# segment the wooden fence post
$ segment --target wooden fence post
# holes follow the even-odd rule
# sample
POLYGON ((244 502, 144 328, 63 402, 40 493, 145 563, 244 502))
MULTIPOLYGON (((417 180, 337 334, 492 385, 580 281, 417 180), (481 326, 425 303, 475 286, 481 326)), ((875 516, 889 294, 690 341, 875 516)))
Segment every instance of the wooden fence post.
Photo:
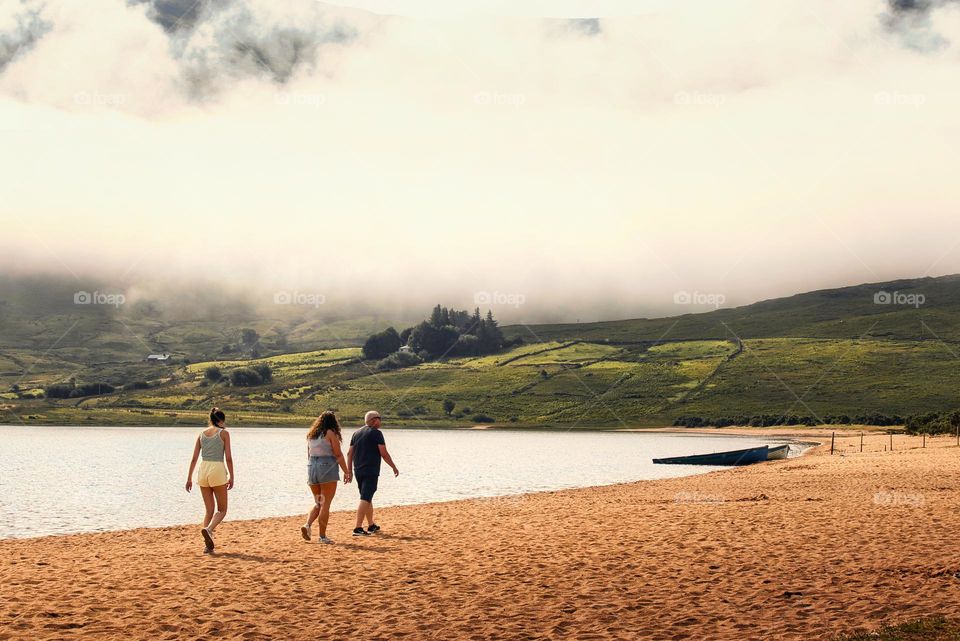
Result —
POLYGON ((831 447, 830 454, 832 455, 834 452, 835 432, 832 432, 831 443, 831 447))
POLYGON ((860 439, 860 451, 862 454, 863 450, 864 440, 864 435, 862 431, 861 430, 860 439))

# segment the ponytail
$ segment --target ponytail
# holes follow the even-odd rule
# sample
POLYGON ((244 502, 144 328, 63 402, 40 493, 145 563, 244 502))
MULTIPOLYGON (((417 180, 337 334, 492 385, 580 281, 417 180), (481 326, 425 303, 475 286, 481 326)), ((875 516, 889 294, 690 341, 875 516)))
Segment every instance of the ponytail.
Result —
POLYGON ((213 407, 210 412, 209 417, 210 424, 218 426, 225 422, 225 416, 224 412, 217 407, 213 407))

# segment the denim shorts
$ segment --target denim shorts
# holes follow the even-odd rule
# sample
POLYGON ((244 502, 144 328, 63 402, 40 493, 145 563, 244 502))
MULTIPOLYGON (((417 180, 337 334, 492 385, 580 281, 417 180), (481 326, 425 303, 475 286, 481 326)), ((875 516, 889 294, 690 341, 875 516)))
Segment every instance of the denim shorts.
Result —
POLYGON ((331 456, 310 456, 308 464, 308 484, 313 485, 339 481, 339 466, 335 457, 331 456))

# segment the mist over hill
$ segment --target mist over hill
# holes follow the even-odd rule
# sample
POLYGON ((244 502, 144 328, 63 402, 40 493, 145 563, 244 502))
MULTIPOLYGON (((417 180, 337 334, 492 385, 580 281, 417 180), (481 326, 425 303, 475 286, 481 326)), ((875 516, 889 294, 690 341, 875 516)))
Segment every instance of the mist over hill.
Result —
MULTIPOLYGON (((505 325, 502 351, 477 356, 464 349, 413 358, 395 358, 385 352, 366 357, 362 346, 387 327, 409 328, 424 320, 425 309, 402 317, 369 312, 336 314, 322 304, 294 303, 293 294, 262 306, 226 290, 143 294, 144 289, 77 291, 72 280, 44 277, 0 278, 0 399, 10 420, 47 423, 166 423, 192 419, 198 408, 212 403, 250 414, 247 420, 260 424, 297 421, 331 407, 352 418, 375 405, 394 423, 434 425, 488 422, 571 426, 661 424, 677 420, 718 421, 902 421, 908 415, 951 410, 958 404, 952 382, 960 371, 960 276, 900 280, 809 292, 734 308, 651 319, 613 320, 595 323, 505 325)), ((682 311, 696 303, 698 292, 679 292, 674 305, 682 311)))

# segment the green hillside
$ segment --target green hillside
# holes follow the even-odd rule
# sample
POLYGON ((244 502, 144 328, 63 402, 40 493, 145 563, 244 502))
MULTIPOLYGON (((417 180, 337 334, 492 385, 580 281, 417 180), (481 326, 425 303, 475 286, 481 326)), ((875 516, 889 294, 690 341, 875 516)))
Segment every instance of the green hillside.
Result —
MULTIPOLYGON (((358 348, 365 336, 386 325, 385 319, 247 318, 236 308, 228 319, 181 319, 118 317, 101 310, 68 310, 32 318, 22 313, 0 338, 0 404, 9 414, 3 422, 48 423, 166 423, 199 420, 212 403, 241 414, 245 423, 299 423, 327 408, 337 409, 346 421, 356 422, 366 409, 377 408, 393 422, 414 425, 464 425, 479 422, 580 427, 669 424, 679 417, 746 419, 766 414, 813 422, 878 415, 890 417, 956 408, 959 404, 953 384, 960 365, 960 277, 951 276, 820 291, 702 314, 598 323, 504 327, 507 337, 522 337, 525 343, 494 355, 440 359, 393 371, 379 371, 375 361, 364 361, 358 348), (72 378, 78 383, 102 381, 124 389, 102 395, 56 400, 37 398, 43 385, 72 378), (233 372, 266 365, 273 379, 247 388, 230 382, 233 372), (239 344, 243 329, 254 329, 259 335, 258 350, 223 350, 239 344), (176 353, 173 364, 146 364, 142 360, 147 349, 176 353), (46 335, 77 324, 61 343, 41 350, 46 335), (898 292, 898 301, 874 303, 875 293, 898 292), (923 295, 923 305, 907 305, 906 295, 923 295)), ((4 321, 24 304, 0 298, 4 321)))
POLYGON ((755 338, 786 337, 793 338, 886 339, 923 340, 940 338, 952 342, 960 341, 960 274, 945 277, 904 280, 810 292, 729 309, 657 319, 642 319, 593 323, 516 326, 504 330, 510 334, 546 340, 570 340, 613 341, 755 338), (880 292, 902 296, 921 295, 925 301, 918 307, 908 304, 875 304, 874 297, 880 292))

